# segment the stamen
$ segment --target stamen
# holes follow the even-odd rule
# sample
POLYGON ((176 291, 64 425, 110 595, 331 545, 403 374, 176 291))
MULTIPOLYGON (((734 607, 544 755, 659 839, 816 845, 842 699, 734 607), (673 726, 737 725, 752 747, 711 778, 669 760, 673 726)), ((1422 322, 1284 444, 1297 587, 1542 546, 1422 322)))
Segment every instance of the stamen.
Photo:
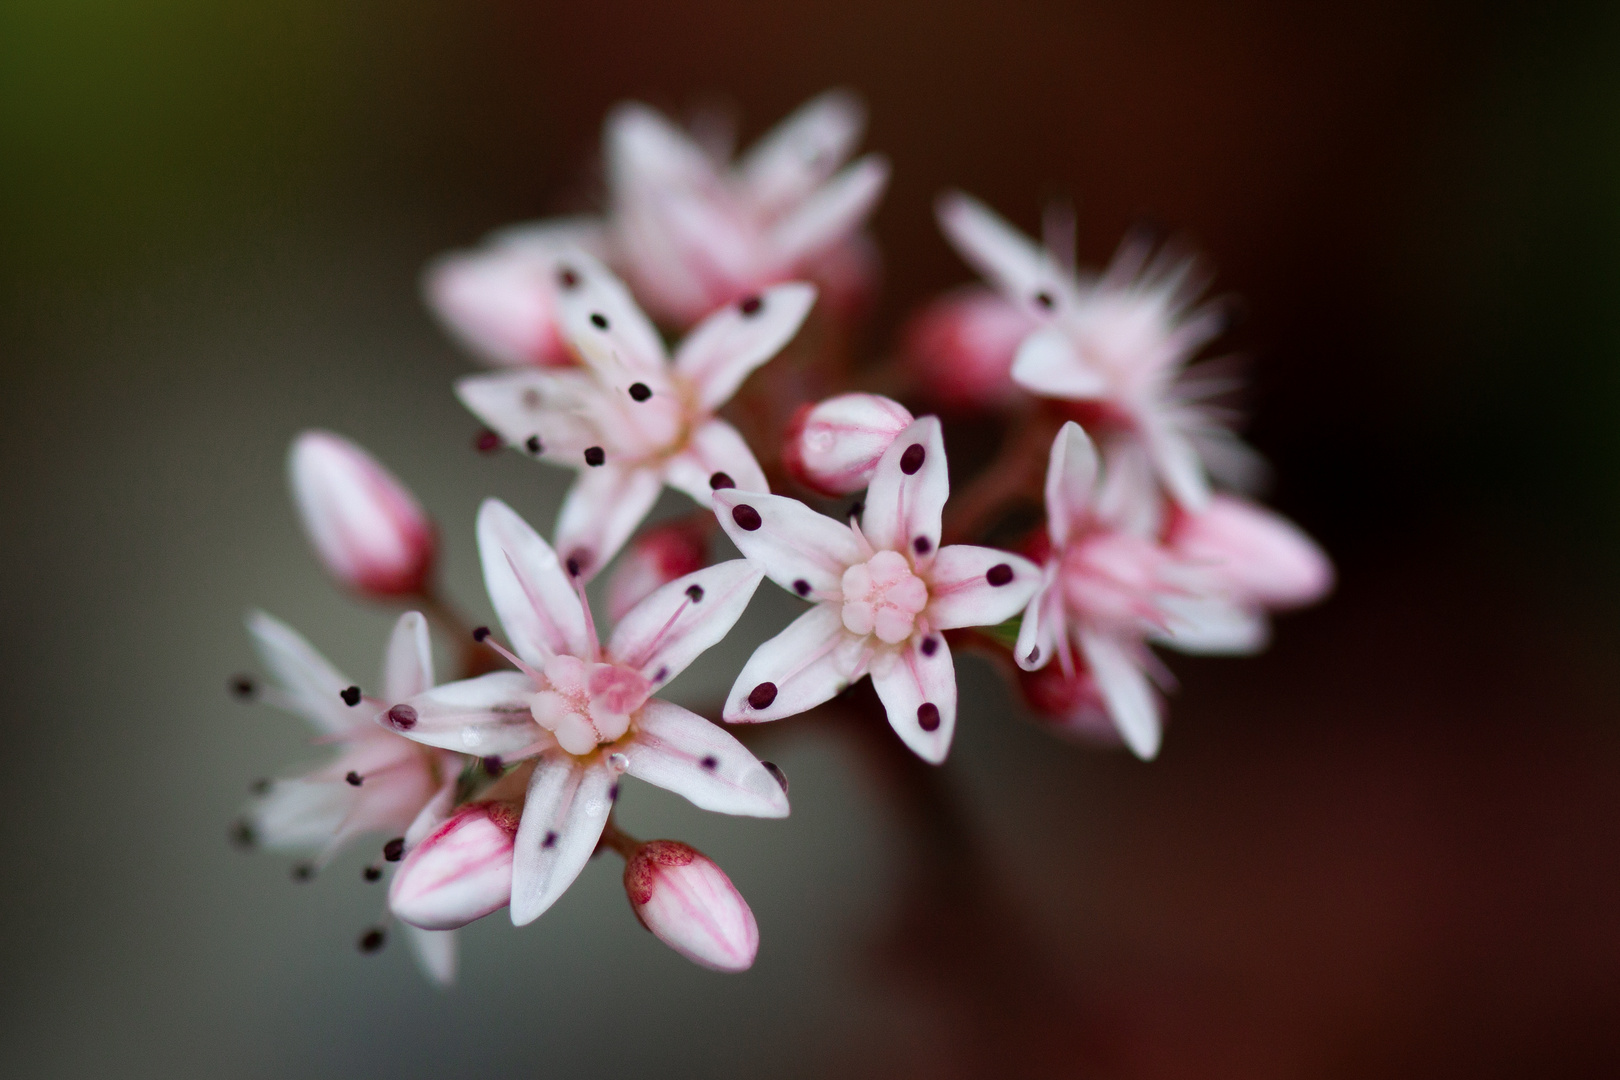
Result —
POLYGON ((313 877, 315 873, 315 869, 313 865, 309 863, 299 863, 292 866, 291 875, 294 881, 301 883, 310 881, 313 877))
POLYGON ((591 314, 590 319, 591 323, 600 330, 607 330, 609 327, 609 321, 605 315, 599 312, 591 314))
POLYGON ((776 699, 778 692, 776 684, 767 681, 756 685, 750 692, 747 700, 752 709, 761 710, 768 708, 776 699))
POLYGON ((245 820, 237 820, 231 826, 228 835, 232 845, 241 850, 249 850, 256 846, 256 837, 251 825, 245 820))
POLYGON ((1034 663, 1039 660, 1041 653, 1039 646, 1034 646, 1027 655, 1027 662, 1034 663))
POLYGON ((381 878, 382 874, 381 868, 374 866, 366 866, 363 871, 363 877, 366 882, 376 882, 381 878))
POLYGON ((231 694, 239 699, 250 700, 254 697, 257 691, 257 683, 250 675, 236 675, 228 683, 231 694))
POLYGON ((756 295, 750 295, 742 300, 739 305, 739 309, 744 316, 751 317, 757 315, 762 308, 763 304, 762 298, 756 295))
POLYGON ((487 454, 492 453, 500 448, 502 440, 496 432, 487 428, 479 430, 475 437, 473 445, 478 452, 487 454))
POLYGON ((900 469, 907 475, 912 475, 918 472, 924 463, 926 456, 926 449, 921 443, 914 443, 905 450, 900 459, 900 469))
POLYGON ((591 467, 601 467, 605 462, 605 452, 603 448, 599 446, 588 447, 584 452, 584 459, 587 465, 591 467))
POLYGON ((472 632, 473 641, 482 643, 490 636, 491 630, 486 626, 478 626, 472 632))
POLYGON ((938 707, 930 702, 925 702, 917 708, 917 715, 919 726, 926 732, 936 731, 940 725, 941 720, 938 707))
MULTIPOLYGON (((587 659, 591 663, 596 663, 599 658, 600 646, 590 602, 585 592, 583 582, 575 572, 571 579, 583 612, 587 633, 587 639, 590 643, 590 654, 587 659)), ((588 559, 589 555, 581 549, 575 552, 575 559, 582 555, 588 559)))
POLYGON ((722 471, 716 471, 709 477, 709 485, 712 490, 735 488, 735 481, 726 473, 722 471))
POLYGON ((811 584, 806 580, 801 578, 794 581, 793 587, 796 594, 802 597, 808 596, 811 590, 811 584))
POLYGON ((633 400, 637 402, 643 402, 649 399, 652 394, 651 389, 644 383, 640 382, 636 382, 629 387, 629 393, 633 400))
POLYGON ((572 267, 565 265, 559 268, 557 275, 558 284, 565 290, 573 290, 579 283, 580 279, 578 274, 572 267))
POLYGON ((913 542, 913 548, 918 555, 927 555, 932 549, 932 542, 927 536, 917 536, 913 542))
POLYGON ((542 454, 544 447, 538 435, 532 435, 525 441, 525 448, 533 455, 537 456, 542 454))
POLYGON ((346 705, 353 707, 358 705, 362 697, 362 693, 360 687, 356 686, 351 686, 341 691, 340 696, 346 705))
POLYGON ((416 709, 408 704, 401 703, 391 707, 385 715, 390 726, 400 731, 407 731, 413 729, 417 724, 419 717, 416 709))
POLYGON ((784 794, 788 794, 789 784, 788 780, 782 769, 773 762, 769 761, 761 761, 761 764, 766 770, 778 783, 784 794))
POLYGON ((756 509, 746 504, 739 504, 733 508, 732 515, 734 520, 738 526, 747 531, 757 531, 762 525, 762 518, 756 509))
POLYGON ((386 842, 382 849, 385 860, 392 862, 400 861, 404 852, 405 841, 403 837, 396 837, 386 842))
POLYGON ((271 780, 264 778, 260 778, 253 781, 250 785, 250 790, 252 794, 260 796, 265 795, 271 789, 271 780))
POLYGON ((851 505, 846 515, 846 519, 860 516, 864 510, 864 501, 860 500, 856 500, 851 505))
POLYGON ((695 584, 688 587, 685 591, 686 595, 694 604, 699 602, 703 599, 704 591, 700 585, 695 584))
POLYGON ((661 665, 655 674, 653 680, 654 683, 661 683, 667 679, 669 672, 667 665, 661 665))
POLYGON ((939 645, 938 639, 931 637, 925 637, 920 644, 920 649, 925 657, 930 657, 934 656, 938 649, 939 645))
POLYGON ((363 954, 372 954, 377 952, 385 945, 386 937, 384 930, 377 927, 373 927, 364 932, 358 942, 358 949, 363 954))
POLYGON ((358 787, 362 785, 363 781, 363 777, 357 771, 351 770, 346 774, 345 779, 350 786, 358 787))
POLYGON ((716 770, 719 763, 717 758, 713 755, 706 755, 700 762, 701 767, 706 770, 711 772, 716 770))
POLYGON ((558 832, 548 830, 541 845, 543 849, 550 849, 555 847, 558 837, 558 832))
POLYGON ((503 769, 503 761, 499 755, 491 755, 481 758, 481 765, 487 776, 496 777, 500 775, 503 769))
POLYGON ((1003 586, 1013 581, 1014 571, 1009 564, 1001 563, 990 568, 986 574, 986 581, 993 587, 1003 586))
POLYGON ((1036 293, 1033 297, 1035 304, 1044 310, 1049 311, 1053 310, 1055 306, 1055 299, 1049 291, 1041 290, 1036 293))

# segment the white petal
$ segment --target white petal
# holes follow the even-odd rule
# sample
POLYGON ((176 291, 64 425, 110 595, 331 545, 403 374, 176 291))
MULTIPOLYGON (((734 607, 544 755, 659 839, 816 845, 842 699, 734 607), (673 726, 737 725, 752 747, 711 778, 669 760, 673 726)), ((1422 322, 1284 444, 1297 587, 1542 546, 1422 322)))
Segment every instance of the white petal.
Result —
POLYGON ((842 577, 847 568, 862 559, 862 551, 850 527, 810 509, 799 501, 785 497, 725 489, 714 492, 713 502, 719 522, 742 553, 776 583, 800 596, 842 596, 842 577))
POLYGON ((412 849, 446 820, 454 808, 459 779, 454 762, 462 760, 444 754, 446 768, 441 772, 445 780, 429 802, 423 806, 406 830, 403 838, 407 852, 412 849))
POLYGON ((357 791, 342 783, 291 779, 274 781, 267 793, 249 808, 248 817, 255 841, 269 849, 305 849, 323 847, 339 835, 357 797, 357 791))
POLYGON ((593 378, 583 371, 527 369, 461 378, 455 385, 455 393, 464 406, 510 445, 533 455, 536 445, 545 459, 573 467, 586 447, 613 443, 602 431, 606 417, 598 399, 604 394, 593 378))
POLYGON ((796 334, 816 299, 816 287, 799 281, 773 287, 760 294, 724 307, 708 316, 684 339, 675 354, 675 368, 697 389, 698 402, 706 409, 715 409, 729 400, 749 374, 772 357, 796 334))
POLYGON ((802 615, 772 639, 759 646, 744 667, 730 693, 722 716, 728 723, 761 722, 798 714, 834 697, 863 674, 869 649, 866 638, 850 634, 844 627, 837 605, 819 604, 802 615), (749 699, 759 691, 754 701, 769 695, 769 703, 756 708, 749 699), (772 688, 768 695, 761 688, 768 684, 772 688))
POLYGON ((535 688, 530 677, 520 672, 498 671, 471 679, 448 683, 412 698, 395 709, 409 708, 414 715, 391 711, 378 717, 381 724, 416 742, 476 756, 511 755, 530 746, 544 735, 529 711, 528 700, 535 688), (389 720, 395 715, 407 718, 402 722, 389 720))
POLYGON ((660 587, 626 614, 615 628, 607 652, 618 663, 636 669, 657 687, 673 679, 704 651, 723 639, 741 616, 763 576, 748 560, 738 559, 701 569, 660 587))
POLYGON ((1162 735, 1159 705, 1145 673, 1118 639, 1088 629, 1080 633, 1079 642, 1087 663, 1122 737, 1136 755, 1150 761, 1158 752, 1162 735))
POLYGON ((780 784, 741 743, 723 729, 695 713, 655 697, 647 702, 635 721, 636 731, 624 748, 628 774, 681 795, 703 810, 773 819, 788 816, 789 802, 780 784))
POLYGON ((1025 389, 1039 396, 1077 400, 1088 400, 1107 396, 1111 389, 1108 378, 1085 360, 1062 331, 1054 326, 1034 331, 1019 347, 1011 371, 1012 379, 1025 389))
POLYGON ((1024 611, 1017 639, 1013 650, 1015 662, 1025 671, 1036 671, 1051 662, 1062 643, 1062 636, 1066 633, 1060 586, 1055 583, 1055 566, 1049 566, 1043 573, 1043 583, 1031 597, 1024 611))
POLYGON ((286 696, 286 703, 325 734, 341 734, 370 717, 344 704, 340 694, 353 683, 331 665, 301 636, 284 623, 261 611, 249 612, 246 624, 261 658, 286 696))
POLYGON ((665 466, 664 482, 688 495, 701 505, 708 506, 717 483, 746 492, 769 492, 769 486, 763 471, 740 433, 725 420, 713 419, 699 427, 689 436, 686 448, 668 460, 665 466))
POLYGON ((1218 575, 1230 591, 1269 607, 1289 607, 1313 602, 1333 587, 1333 567, 1326 554, 1292 522, 1259 506, 1225 495, 1215 495, 1203 513, 1186 515, 1174 526, 1170 544, 1190 565, 1206 567, 1218 575))
POLYGON ((1153 635, 1154 640, 1186 653, 1204 655, 1251 655, 1264 650, 1269 638, 1269 624, 1263 614, 1222 596, 1187 596, 1173 595, 1160 599, 1158 606, 1166 621, 1165 631, 1153 635))
POLYGON ((1079 424, 1070 421, 1065 423, 1055 439, 1051 449, 1045 483, 1045 500, 1049 536, 1054 546, 1060 548, 1066 544, 1071 531, 1082 523, 1092 510, 1091 502, 1098 471, 1098 456, 1091 441, 1079 424))
POLYGON ((624 284, 596 259, 581 255, 572 269, 578 279, 573 286, 558 291, 558 313, 565 334, 595 372, 609 384, 623 388, 639 381, 648 383, 654 391, 668 387, 668 362, 663 342, 624 284))
POLYGON ((890 170, 887 160, 873 153, 857 160, 823 186, 771 229, 770 242, 782 267, 792 267, 818 254, 857 231, 871 212, 887 184, 890 170))
POLYGON ((1026 559, 1001 550, 967 545, 951 545, 939 551, 927 575, 930 599, 926 616, 936 629, 996 625, 1010 618, 1024 608, 1042 580, 1042 570, 1026 559))
POLYGON ((949 648, 943 637, 921 639, 935 642, 931 656, 925 654, 918 639, 907 642, 893 662, 881 667, 874 665, 872 672, 873 685, 884 705, 891 726, 911 750, 930 764, 941 764, 948 754, 954 731, 957 705, 957 689, 953 662, 949 648))
POLYGON ((940 423, 936 417, 922 417, 900 434, 885 452, 874 473, 861 518, 862 531, 875 548, 917 553, 913 558, 919 567, 926 567, 940 541, 942 509, 949 495, 948 470, 940 423), (920 447, 922 462, 915 461, 920 447))
POLYGON ((601 467, 587 467, 581 471, 566 496, 559 512, 556 532, 557 550, 578 569, 581 581, 588 581, 615 556, 653 507, 663 486, 659 472, 653 467, 609 462, 601 467))
POLYGON ((807 102, 760 139, 736 165, 751 203, 767 213, 803 199, 829 176, 850 155, 866 122, 860 100, 845 90, 831 90, 807 102))
POLYGON ((382 677, 383 694, 389 703, 399 702, 431 688, 435 681, 429 629, 426 617, 415 611, 402 614, 395 624, 387 649, 382 677))
POLYGON ((435 259, 423 274, 423 291, 429 306, 444 326, 469 351, 490 362, 510 366, 565 363, 572 359, 556 325, 554 295, 559 251, 519 245, 495 245, 468 252, 454 252, 435 259))
POLYGON ((604 141, 610 182, 616 187, 625 186, 701 183, 714 177, 713 165, 702 149, 658 112, 642 104, 631 102, 616 107, 607 117, 604 141))
POLYGON ((996 285, 1011 299, 1042 314, 1052 310, 1049 305, 1037 305, 1033 297, 1044 291, 1057 304, 1073 301, 1073 286, 1068 277, 1052 260, 1049 254, 978 200, 961 192, 947 192, 936 202, 936 214, 941 228, 963 259, 996 285))
POLYGON ((1208 503, 1210 496, 1208 481, 1203 466, 1193 445, 1182 432, 1156 418, 1145 418, 1142 422, 1142 433, 1158 473, 1175 501, 1185 509, 1196 512, 1203 509, 1208 503))
POLYGON ((540 666, 547 656, 560 653, 588 657, 593 646, 580 600, 552 548, 512 509, 498 499, 486 499, 480 508, 477 523, 478 544, 487 592, 516 653, 531 665, 540 666))
POLYGON ((515 848, 511 910, 513 924, 522 926, 534 920, 552 905, 573 882, 594 852, 612 805, 612 773, 598 754, 583 762, 559 750, 543 753, 529 783, 515 848))
POLYGON ((455 983, 458 954, 456 932, 452 930, 426 930, 406 924, 406 934, 419 967, 428 978, 439 986, 448 987, 455 983))

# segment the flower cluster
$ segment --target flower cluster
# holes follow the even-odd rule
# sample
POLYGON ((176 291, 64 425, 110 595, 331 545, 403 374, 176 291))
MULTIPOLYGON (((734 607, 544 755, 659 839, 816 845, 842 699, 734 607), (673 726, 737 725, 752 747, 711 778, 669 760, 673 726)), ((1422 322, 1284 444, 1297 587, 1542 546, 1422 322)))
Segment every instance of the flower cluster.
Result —
MULTIPOLYGON (((272 680, 237 679, 237 690, 306 717, 337 755, 304 775, 260 784, 236 833, 243 842, 314 851, 294 876, 309 877, 355 836, 383 834, 382 861, 396 864, 386 901, 435 980, 454 977, 454 929, 505 907, 519 926, 544 914, 602 849, 623 856, 625 892, 639 921, 683 957, 719 971, 749 968, 760 939, 754 916, 723 870, 684 842, 631 838, 614 817, 620 783, 633 776, 718 813, 773 818, 788 815, 787 778, 726 729, 810 713, 868 675, 876 696, 844 699, 881 716, 919 760, 938 765, 949 755, 959 710, 954 656, 971 649, 1001 661, 1033 712, 1066 734, 1122 742, 1143 759, 1159 752, 1166 671, 1151 646, 1203 653, 1252 653, 1266 644, 1269 612, 1315 601, 1331 587, 1331 564, 1300 530, 1237 493, 1256 468, 1218 401, 1229 382, 1188 364, 1221 329, 1218 309, 1199 303, 1196 267, 1133 238, 1101 275, 1076 268, 1070 216, 1055 210, 1038 245, 965 194, 944 195, 937 208, 944 233, 988 283, 935 300, 908 325, 896 362, 853 375, 843 348, 877 281, 875 249, 863 229, 887 182, 888 164, 873 154, 848 163, 864 122, 855 99, 833 92, 811 101, 733 163, 724 138, 696 139, 640 104, 619 107, 607 120, 605 213, 511 228, 429 266, 427 302, 455 338, 494 370, 460 379, 455 393, 487 429, 480 440, 577 473, 547 540, 502 501, 485 500, 475 526, 484 580, 501 632, 467 626, 433 584, 437 529, 408 490, 360 447, 330 432, 301 434, 289 455, 294 500, 318 556, 337 581, 363 596, 404 603, 373 693, 340 674, 287 625, 256 611, 247 625, 272 680), (809 606, 745 662, 730 693, 704 716, 661 696, 687 666, 730 633, 765 577, 809 606), (1001 452, 952 497, 943 420, 853 386, 879 376, 896 396, 1000 438, 1001 452), (436 681, 429 623, 463 642, 462 679, 436 681), (665 485, 698 504, 688 515, 643 527, 665 485), (604 583, 610 633, 599 634, 585 585, 610 567, 604 583), (710 560, 722 533, 743 557, 710 560), (1017 529, 1031 507, 1045 518, 1032 534, 1017 529)), ((384 941, 377 927, 360 939, 367 952, 384 941)))

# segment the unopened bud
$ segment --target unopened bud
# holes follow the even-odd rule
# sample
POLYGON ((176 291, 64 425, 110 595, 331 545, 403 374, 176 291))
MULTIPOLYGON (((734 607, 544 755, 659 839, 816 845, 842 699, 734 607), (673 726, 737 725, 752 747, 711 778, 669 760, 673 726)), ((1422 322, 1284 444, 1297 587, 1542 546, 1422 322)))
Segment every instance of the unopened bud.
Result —
POLYGON ((353 442, 325 431, 306 431, 293 442, 289 457, 289 473, 294 499, 306 531, 327 569, 344 584, 368 594, 395 595, 420 592, 432 568, 436 546, 433 526, 414 496, 385 468, 353 442))
POLYGON ((426 930, 445 930, 462 926, 509 904, 511 896, 514 840, 521 815, 520 807, 506 802, 481 802, 464 807, 428 835, 407 856, 391 882, 388 905, 399 919, 426 930))
POLYGON ((877 395, 855 393, 836 396, 800 411, 789 428, 784 447, 784 462, 797 480, 828 496, 849 494, 866 487, 879 461, 896 436, 913 422, 913 416, 899 403, 877 395))
POLYGON ((980 409, 1003 404, 1023 394, 1009 375, 1019 346, 1040 324, 1033 315, 989 289, 974 287, 942 296, 913 318, 902 334, 902 355, 924 394, 945 407, 980 409))
POLYGON ((663 585, 704 567, 707 555, 706 532, 704 524, 688 520, 661 525, 646 531, 631 544, 620 557, 607 585, 607 606, 610 617, 615 623, 644 598, 663 585))
POLYGON ((1191 565, 1218 573, 1226 587, 1241 600, 1272 608, 1298 607, 1318 600, 1332 588, 1334 577, 1333 565, 1321 548, 1290 521, 1263 508, 1231 496, 1216 494, 1202 512, 1179 514, 1171 527, 1167 545, 1191 565))
POLYGON ((758 950, 758 926, 745 900, 719 866, 686 843, 659 839, 642 845, 628 861, 624 873, 624 883, 633 911, 648 930, 681 955, 702 966, 718 971, 739 972, 751 967, 758 950))
POLYGON ((459 252, 441 257, 428 267, 422 284, 429 306, 454 337, 471 352, 488 362, 506 366, 569 365, 574 358, 559 329, 556 314, 558 262, 554 252, 540 248, 496 243, 473 252, 459 252))
POLYGON ((1112 747, 1121 746, 1123 741, 1092 675, 1082 667, 1066 676, 1057 660, 1053 660, 1038 670, 1017 672, 1017 683, 1027 704, 1036 717, 1057 733, 1083 743, 1112 747))

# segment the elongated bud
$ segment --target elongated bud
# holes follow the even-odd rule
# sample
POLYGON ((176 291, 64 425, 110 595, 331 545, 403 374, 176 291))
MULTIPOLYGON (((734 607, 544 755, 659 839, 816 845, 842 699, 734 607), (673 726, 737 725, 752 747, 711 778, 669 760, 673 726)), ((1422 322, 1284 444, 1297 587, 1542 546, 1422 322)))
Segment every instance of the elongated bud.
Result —
POLYGON ((624 883, 633 911, 647 929, 681 955, 702 966, 718 971, 739 972, 751 967, 758 950, 758 926, 745 900, 717 864, 687 844, 659 839, 642 845, 628 861, 624 873, 624 883))
POLYGON ((573 354, 561 335, 556 316, 556 290, 563 272, 555 253, 515 245, 490 245, 476 251, 451 253, 434 261, 424 274, 423 289, 430 307, 450 332, 471 352, 490 363, 508 366, 573 364, 573 354))
POLYGON ((999 406, 1023 394, 1009 374, 1019 346, 1040 324, 1034 316, 990 289, 972 287, 942 296, 913 317, 902 334, 902 354, 923 392, 942 406, 973 409, 999 406))
POLYGON ((1292 522, 1261 507, 1227 495, 1215 495, 1203 512, 1179 514, 1171 527, 1168 546, 1191 565, 1205 567, 1220 575, 1228 588, 1245 600, 1271 608, 1297 607, 1317 601, 1333 587, 1334 569, 1326 554, 1292 522))
POLYGON ((610 618, 616 623, 634 606, 662 585, 700 569, 706 564, 706 526, 694 521, 681 521, 650 528, 625 550, 609 580, 607 587, 607 605, 610 618))
POLYGON ((306 531, 327 569, 344 584, 363 592, 386 596, 420 592, 431 570, 436 550, 434 528, 414 496, 388 471, 355 443, 327 431, 306 431, 295 439, 289 455, 289 473, 294 499, 306 531))
POLYGON ((866 487, 880 459, 898 434, 911 424, 914 418, 904 407, 890 399, 876 395, 855 393, 835 396, 799 412, 787 433, 783 460, 796 479, 819 492, 832 496, 848 494, 866 487))
POLYGON ((432 931, 457 928, 508 905, 511 897, 514 842, 522 810, 515 804, 502 802, 482 802, 464 806, 409 852, 391 884, 388 904, 395 915, 407 923, 432 931))

